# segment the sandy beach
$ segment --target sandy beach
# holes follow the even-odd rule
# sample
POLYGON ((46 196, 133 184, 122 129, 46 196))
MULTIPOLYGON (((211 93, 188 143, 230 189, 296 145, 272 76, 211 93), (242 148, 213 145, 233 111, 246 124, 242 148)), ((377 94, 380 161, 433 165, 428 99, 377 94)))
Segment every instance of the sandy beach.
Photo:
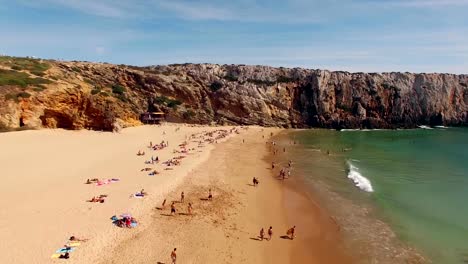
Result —
POLYGON ((279 172, 270 170, 272 156, 266 143, 271 132, 277 133, 280 129, 263 129, 258 127, 238 128, 239 134, 231 133, 226 138, 215 140, 216 133, 207 136, 206 132, 222 129, 229 131, 231 127, 194 127, 182 125, 131 127, 115 134, 86 131, 43 130, 6 133, 0 134, 2 174, 2 184, 0 188, 0 234, 4 243, 0 243, 1 263, 138 263, 170 263, 170 252, 177 247, 177 263, 352 263, 352 259, 341 249, 339 228, 323 210, 296 188, 287 187, 274 176, 279 172), (71 251, 69 260, 51 259, 51 255, 66 243, 71 235, 89 239, 71 251), (139 221, 136 228, 120 228, 112 224, 111 216, 129 212, 139 221), (169 171, 161 162, 181 155, 186 156, 178 166, 171 166, 169 171), (109 179, 114 178, 120 180, 106 185, 84 184, 90 178, 109 179), (266 234, 269 226, 273 227, 272 241, 259 241, 259 231, 263 226, 266 234), (169 143, 169 147, 154 151, 147 147, 150 141, 155 145, 163 140, 169 143), (297 225, 295 240, 284 238, 287 229, 297 225), (102 194, 107 195, 104 203, 90 203, 85 201, 102 194), (129 197, 143 189, 150 194, 142 198, 129 197), (144 164, 152 155, 159 157, 159 164, 144 164), (188 153, 174 153, 185 140, 188 153), (160 174, 149 176, 149 171, 139 171, 146 167, 157 170, 160 174), (170 216, 170 204, 175 201, 176 215, 170 216), (258 177, 260 184, 255 188, 252 183, 252 177, 258 177), (193 203, 193 214, 188 216, 187 205, 193 203), (213 190, 213 201, 207 201, 209 189, 213 190), (183 190, 186 200, 180 203, 180 194, 183 190), (167 198, 166 208, 162 209, 161 203, 167 198), (136 156, 139 150, 144 151, 146 155, 136 156), (198 143, 209 139, 214 143, 198 143), (195 133, 197 138, 188 138, 195 133))

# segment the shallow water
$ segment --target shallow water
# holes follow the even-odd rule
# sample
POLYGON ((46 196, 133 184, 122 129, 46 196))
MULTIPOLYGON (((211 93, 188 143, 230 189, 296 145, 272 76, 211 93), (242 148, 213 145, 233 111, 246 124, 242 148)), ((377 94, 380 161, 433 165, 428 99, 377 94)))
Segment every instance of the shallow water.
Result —
POLYGON ((339 131, 319 130, 298 131, 289 134, 290 140, 298 143, 294 149, 295 163, 309 181, 319 180, 328 185, 331 190, 358 203, 368 202, 375 205, 383 219, 389 224, 402 240, 419 249, 435 263, 446 264, 467 263, 468 259, 468 129, 460 128, 439 128, 434 129, 359 131, 339 131))

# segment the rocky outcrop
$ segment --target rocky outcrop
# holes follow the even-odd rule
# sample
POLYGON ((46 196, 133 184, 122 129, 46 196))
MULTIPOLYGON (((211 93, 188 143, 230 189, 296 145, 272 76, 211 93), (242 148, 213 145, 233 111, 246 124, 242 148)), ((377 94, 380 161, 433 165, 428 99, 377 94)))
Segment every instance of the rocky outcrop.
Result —
MULTIPOLYGON (((196 64, 144 67, 78 62, 67 62, 47 61, 50 66, 41 77, 51 81, 39 89, 29 86, 3 85, 0 90, 0 126, 11 128, 24 126, 36 128, 45 127, 58 127, 70 129, 88 128, 102 130, 113 130, 118 122, 118 127, 138 124, 138 115, 149 108, 166 112, 169 121, 209 124, 257 124, 266 126, 348 128, 407 128, 419 125, 445 125, 456 126, 468 124, 468 75, 392 73, 354 73, 317 70, 277 68, 261 66, 196 64), (27 91, 30 97, 19 97, 11 96, 27 91)), ((4 63, 3 69, 12 70, 4 63)))

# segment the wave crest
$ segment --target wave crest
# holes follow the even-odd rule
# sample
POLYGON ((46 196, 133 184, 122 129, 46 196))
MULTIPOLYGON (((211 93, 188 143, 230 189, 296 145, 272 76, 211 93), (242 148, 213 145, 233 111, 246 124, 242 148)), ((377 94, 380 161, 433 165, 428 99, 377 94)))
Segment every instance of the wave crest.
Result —
POLYGON ((371 183, 370 180, 363 176, 359 171, 360 170, 348 161, 349 170, 348 173, 347 177, 353 181, 355 185, 355 186, 364 191, 368 192, 372 192, 374 191, 371 183))

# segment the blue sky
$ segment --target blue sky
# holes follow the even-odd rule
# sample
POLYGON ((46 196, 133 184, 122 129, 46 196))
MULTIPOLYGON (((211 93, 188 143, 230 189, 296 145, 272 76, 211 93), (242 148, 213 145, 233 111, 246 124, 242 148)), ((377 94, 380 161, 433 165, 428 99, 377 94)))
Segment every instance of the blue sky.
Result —
POLYGON ((395 71, 468 73, 468 0, 264 0, 60 0, 0 0, 0 54, 71 60, 83 60, 138 65, 148 65, 190 62, 197 63, 204 62, 226 64, 255 64, 290 67, 299 67, 372 72, 395 71))

